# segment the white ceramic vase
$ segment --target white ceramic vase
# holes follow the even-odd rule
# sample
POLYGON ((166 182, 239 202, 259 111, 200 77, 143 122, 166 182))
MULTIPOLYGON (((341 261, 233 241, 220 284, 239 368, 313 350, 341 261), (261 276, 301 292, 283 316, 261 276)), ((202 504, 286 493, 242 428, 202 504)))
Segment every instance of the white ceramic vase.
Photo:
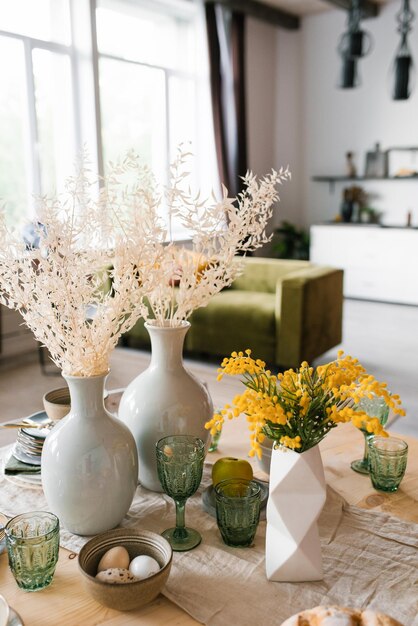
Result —
POLYGON ((267 506, 266 553, 266 570, 267 578, 272 581, 295 582, 321 580, 323 577, 321 547, 317 525, 317 520, 326 499, 326 486, 322 461, 318 445, 301 454, 279 446, 272 450, 270 473, 269 497, 267 506))
POLYGON ((208 445, 210 436, 204 425, 213 415, 213 405, 206 387, 184 367, 182 355, 185 336, 190 326, 190 322, 182 322, 181 326, 175 327, 166 326, 162 327, 146 322, 145 326, 150 334, 152 355, 149 367, 131 382, 123 394, 119 408, 119 417, 130 429, 134 436, 137 445, 139 461, 139 482, 147 489, 161 492, 162 488, 158 478, 156 464, 156 442, 162 437, 177 434, 187 434, 199 437, 208 445))
POLYGON ((71 409, 68 415, 59 421, 45 440, 42 456, 42 483, 49 509, 56 514, 65 528, 78 535, 94 535, 115 527, 122 521, 132 502, 137 485, 138 463, 135 442, 129 429, 105 409, 103 401, 104 385, 107 375, 84 377, 64 376, 70 389, 71 409))

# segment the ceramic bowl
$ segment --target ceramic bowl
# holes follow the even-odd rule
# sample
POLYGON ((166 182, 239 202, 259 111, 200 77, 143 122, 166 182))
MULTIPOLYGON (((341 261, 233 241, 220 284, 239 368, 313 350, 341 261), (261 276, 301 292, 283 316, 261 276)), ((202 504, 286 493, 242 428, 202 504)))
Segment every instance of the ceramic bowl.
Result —
POLYGON ((157 597, 167 581, 170 572, 172 561, 172 550, 170 544, 161 536, 153 532, 144 530, 119 528, 96 536, 83 546, 79 554, 78 562, 84 588, 96 601, 110 608, 122 611, 137 609, 150 602, 157 597), (155 574, 145 579, 123 584, 114 584, 102 582, 95 578, 99 561, 106 551, 117 546, 124 546, 128 551, 131 560, 137 556, 145 554, 157 560, 161 569, 155 574))
POLYGON ((64 387, 62 388, 54 389, 46 393, 43 398, 44 409, 50 420, 57 421, 68 415, 71 407, 70 402, 70 395, 68 387, 64 387))

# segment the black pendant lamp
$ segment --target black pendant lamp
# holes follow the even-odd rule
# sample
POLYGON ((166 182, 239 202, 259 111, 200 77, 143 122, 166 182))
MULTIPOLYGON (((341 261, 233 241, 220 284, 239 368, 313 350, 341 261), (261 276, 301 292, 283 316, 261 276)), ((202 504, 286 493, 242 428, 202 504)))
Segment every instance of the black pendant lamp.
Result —
POLYGON ((358 71, 358 64, 357 59, 352 57, 346 56, 342 56, 341 74, 338 86, 342 89, 347 89, 354 88, 360 85, 360 79, 358 71))
POLYGON ((415 70, 412 56, 408 42, 408 34, 412 29, 412 22, 414 18, 414 14, 411 10, 409 0, 403 0, 403 5, 401 10, 396 17, 399 24, 397 29, 401 37, 394 61, 393 70, 393 79, 392 98, 395 100, 407 100, 413 91, 415 79, 415 70))
POLYGON ((352 0, 350 8, 348 12, 348 21, 347 30, 341 37, 338 46, 338 51, 342 59, 342 66, 339 87, 345 89, 357 87, 360 83, 358 68, 358 60, 366 55, 371 51, 372 45, 372 39, 369 33, 365 31, 361 28, 361 24, 362 12, 359 0, 352 0))

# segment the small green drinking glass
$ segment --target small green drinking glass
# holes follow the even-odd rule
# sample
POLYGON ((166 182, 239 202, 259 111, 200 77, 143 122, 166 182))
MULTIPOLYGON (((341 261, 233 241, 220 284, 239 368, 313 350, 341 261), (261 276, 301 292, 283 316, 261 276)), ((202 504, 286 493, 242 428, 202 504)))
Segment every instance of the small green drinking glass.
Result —
POLYGON ((394 437, 387 437, 373 436, 368 440, 370 477, 373 487, 378 490, 388 492, 392 492, 397 491, 405 473, 407 462, 408 444, 404 441, 394 437))
MULTIPOLYGON (((389 412, 389 408, 384 399, 379 396, 375 396, 372 398, 362 398, 359 402, 356 407, 357 408, 365 412, 369 417, 377 417, 382 425, 383 426, 387 423, 389 412)), ((363 458, 355 460, 351 462, 351 468, 358 473, 369 474, 368 441, 373 435, 364 429, 360 429, 364 436, 364 449, 363 458)))
POLYGON ((259 521, 260 513, 261 490, 260 485, 256 482, 251 480, 237 479, 230 479, 218 483, 215 487, 216 508, 217 522, 223 541, 227 545, 235 547, 246 547, 251 545, 254 539, 259 521))
POLYGON ((169 542, 174 551, 188 551, 201 543, 201 535, 195 530, 185 526, 185 506, 187 499, 196 492, 201 482, 205 455, 205 447, 203 441, 197 437, 186 435, 172 435, 161 439, 156 443, 157 466, 158 476, 163 489, 166 494, 173 498, 176 506, 176 527, 165 530, 162 534, 169 542))
POLYGON ((59 519, 51 513, 38 511, 16 516, 8 521, 5 527, 7 551, 11 570, 19 587, 27 591, 35 591, 43 589, 51 583, 59 556, 59 519))

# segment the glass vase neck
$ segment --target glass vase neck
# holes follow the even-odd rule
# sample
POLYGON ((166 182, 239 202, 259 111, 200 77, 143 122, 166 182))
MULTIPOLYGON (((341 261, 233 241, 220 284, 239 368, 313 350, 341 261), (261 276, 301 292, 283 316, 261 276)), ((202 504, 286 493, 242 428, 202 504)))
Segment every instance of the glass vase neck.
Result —
POLYGON ((151 359, 150 368, 156 367, 167 370, 174 370, 183 367, 183 347, 186 334, 190 327, 190 322, 184 321, 178 326, 158 326, 152 323, 146 322, 145 326, 150 336, 151 342, 151 359))

